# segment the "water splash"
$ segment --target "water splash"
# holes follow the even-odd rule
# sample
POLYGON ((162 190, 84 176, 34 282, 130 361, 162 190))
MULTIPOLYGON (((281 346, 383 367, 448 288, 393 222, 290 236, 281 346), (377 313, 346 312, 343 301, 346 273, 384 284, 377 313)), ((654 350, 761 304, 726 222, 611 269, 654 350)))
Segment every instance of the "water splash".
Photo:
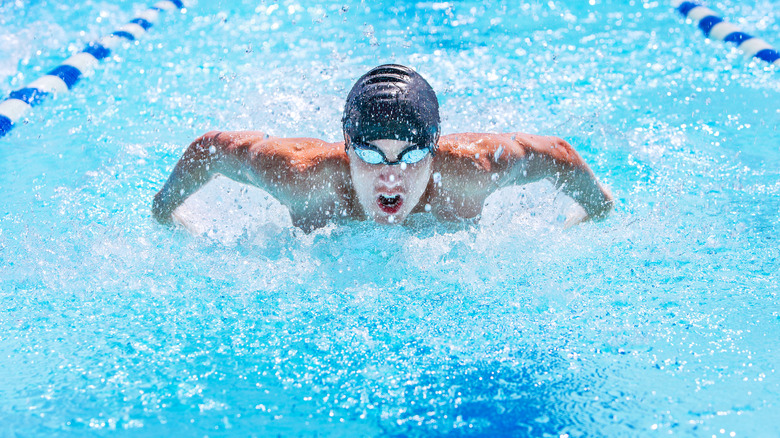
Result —
MULTIPOLYGON (((87 431, 140 429, 149 434, 272 433, 287 435, 317 428, 323 435, 525 434, 622 435, 645 431, 758 435, 774 430, 771 415, 777 408, 777 342, 766 336, 777 322, 778 205, 776 108, 778 76, 732 56, 716 59, 706 45, 691 47, 674 12, 645 1, 640 8, 598 1, 592 8, 565 2, 521 4, 521 15, 509 3, 355 4, 301 6, 293 2, 251 14, 257 4, 206 5, 188 21, 171 22, 170 33, 153 34, 119 64, 107 64, 93 87, 83 87, 32 113, 37 123, 4 139, 0 188, 6 194, 0 236, 0 340, 4 427, 38 435, 82 435, 87 431), (338 141, 343 99, 352 81, 373 64, 390 61, 410 63, 428 77, 441 98, 444 131, 521 131, 562 136, 577 148, 619 200, 609 219, 564 230, 557 218, 572 204, 545 182, 494 194, 477 224, 443 226, 415 217, 407 227, 386 228, 364 223, 327 227, 308 235, 292 227, 287 212, 262 192, 217 179, 180 210, 191 231, 162 229, 151 220, 149 202, 190 140, 210 129, 258 129, 284 136, 306 135, 338 141), (144 53, 152 51, 168 62, 150 66, 144 53), (370 18, 375 43, 362 35, 370 18)), ((772 1, 749 6, 725 1, 723 8, 749 8, 743 16, 775 16, 772 1)), ((105 5, 88 3, 64 12, 97 18, 105 5)), ((8 86, 31 68, 10 63, 2 79, 8 86)), ((9 59, 38 56, 19 46, 9 59)), ((53 19, 71 41, 79 39, 67 25, 53 19)))

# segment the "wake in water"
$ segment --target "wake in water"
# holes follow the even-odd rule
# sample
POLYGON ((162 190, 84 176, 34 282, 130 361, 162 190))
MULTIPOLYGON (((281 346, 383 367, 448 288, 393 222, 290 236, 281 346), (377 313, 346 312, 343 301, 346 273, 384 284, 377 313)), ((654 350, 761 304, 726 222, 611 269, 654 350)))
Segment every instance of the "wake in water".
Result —
MULTIPOLYGON (((229 245, 240 238, 246 239, 256 235, 261 239, 273 239, 273 234, 289 233, 300 234, 302 230, 296 230, 286 208, 263 190, 233 182, 224 177, 217 177, 200 191, 187 200, 175 214, 178 224, 195 236, 204 236, 229 245)), ((521 224, 520 228, 538 228, 563 229, 567 217, 584 217, 584 211, 568 197, 558 192, 548 182, 539 182, 523 187, 511 187, 500 190, 487 198, 482 214, 476 220, 448 223, 442 223, 425 214, 410 215, 404 226, 411 232, 425 235, 437 231, 445 232, 468 228, 478 228, 487 233, 502 231, 502 235, 512 223, 521 224)), ((389 232, 386 226, 355 221, 346 227, 376 228, 380 232, 389 232)), ((329 233, 341 226, 331 225, 322 232, 329 233)))

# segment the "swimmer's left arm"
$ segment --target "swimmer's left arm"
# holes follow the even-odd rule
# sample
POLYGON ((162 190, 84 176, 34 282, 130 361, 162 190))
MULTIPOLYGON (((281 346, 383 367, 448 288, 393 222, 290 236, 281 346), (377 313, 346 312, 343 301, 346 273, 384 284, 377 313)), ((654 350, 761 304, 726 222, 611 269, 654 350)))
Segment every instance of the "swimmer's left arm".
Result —
POLYGON ((174 168, 168 179, 160 191, 155 195, 152 206, 152 214, 158 222, 168 225, 173 225, 173 214, 176 208, 180 205, 190 196, 211 180, 218 173, 240 182, 247 183, 253 183, 247 178, 247 174, 240 171, 245 167, 243 163, 237 156, 236 150, 245 151, 251 145, 260 141, 266 137, 262 132, 237 132, 233 133, 213 131, 203 135, 190 144, 174 168))
POLYGON ((588 215, 584 220, 604 218, 613 208, 614 200, 609 190, 600 184, 590 168, 572 146, 561 138, 516 133, 512 134, 502 134, 503 140, 507 145, 508 153, 506 158, 512 183, 521 184, 547 178, 552 181, 555 186, 582 206, 588 215))

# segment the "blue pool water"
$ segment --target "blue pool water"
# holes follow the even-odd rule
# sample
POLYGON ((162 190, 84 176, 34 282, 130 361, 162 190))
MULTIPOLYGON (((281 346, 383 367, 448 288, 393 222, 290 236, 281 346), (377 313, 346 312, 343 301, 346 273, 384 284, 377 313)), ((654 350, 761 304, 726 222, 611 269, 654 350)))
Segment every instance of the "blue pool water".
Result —
MULTIPOLYGON (((0 436, 430 436, 774 436, 780 429, 780 305, 778 294, 780 203, 780 74, 759 61, 745 61, 732 46, 708 41, 664 2, 646 1, 345 2, 201 2, 182 13, 169 13, 138 42, 122 47, 70 92, 37 107, 0 144, 1 223, 0 228, 0 436), (353 81, 373 65, 391 61, 415 66, 439 92, 444 133, 520 131, 564 137, 578 149, 619 201, 610 218, 563 231, 559 218, 571 202, 544 183, 504 190, 490 197, 481 222, 474 228, 441 227, 416 218, 410 227, 387 228, 365 223, 326 227, 308 236, 293 227, 281 206, 261 192, 219 178, 181 207, 191 232, 162 228, 151 219, 150 203, 189 141, 208 130, 260 129, 279 136, 311 136, 338 141, 342 104, 353 81)), ((4 95, 29 83, 87 43, 115 29, 147 5, 128 1, 0 2, 0 91, 4 95)), ((733 22, 779 45, 779 0, 721 1, 711 5, 733 22)))

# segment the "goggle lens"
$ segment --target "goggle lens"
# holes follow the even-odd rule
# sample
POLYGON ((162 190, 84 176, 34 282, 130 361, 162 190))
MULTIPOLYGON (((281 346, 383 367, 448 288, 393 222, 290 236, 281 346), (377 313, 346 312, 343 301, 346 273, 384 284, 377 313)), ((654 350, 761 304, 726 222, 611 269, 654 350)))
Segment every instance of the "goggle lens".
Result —
POLYGON ((354 150, 356 154, 360 159, 369 164, 380 164, 385 161, 385 157, 379 152, 371 149, 367 149, 356 147, 355 146, 354 150))
POLYGON ((423 160, 426 156, 432 150, 430 146, 422 147, 414 145, 401 152, 397 161, 390 162, 383 153, 374 146, 362 143, 353 142, 352 146, 355 153, 361 160, 369 164, 375 165, 380 164, 393 165, 401 163, 410 164, 414 164, 423 160))
POLYGON ((424 148, 409 149, 403 152, 399 158, 399 162, 400 161, 407 164, 413 164, 419 162, 425 158, 430 151, 429 146, 424 148))

